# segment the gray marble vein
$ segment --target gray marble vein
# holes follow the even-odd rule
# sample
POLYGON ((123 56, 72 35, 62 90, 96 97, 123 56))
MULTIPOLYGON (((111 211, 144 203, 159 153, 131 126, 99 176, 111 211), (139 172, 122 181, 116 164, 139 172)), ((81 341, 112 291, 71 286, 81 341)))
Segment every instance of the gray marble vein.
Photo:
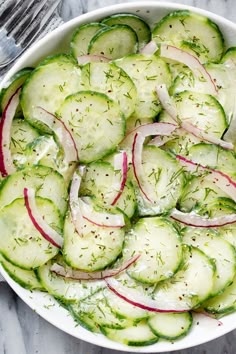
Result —
MULTIPOLYGON (((51 325, 40 317, 25 304, 22 300, 17 297, 7 284, 0 282, 0 354, 117 354, 121 352, 102 348, 85 342, 72 337, 64 333, 51 325)), ((66 21, 88 11, 110 5, 129 1, 121 0, 63 0, 60 9, 61 18, 66 21)), ((203 345, 190 349, 174 352, 177 354, 236 354, 236 331, 234 331, 218 339, 203 345)), ((236 0, 182 0, 180 3, 195 6, 212 11, 233 21, 236 22, 236 0)), ((180 0, 171 0, 177 4, 180 0)), ((161 1, 166 2, 166 0, 161 1)))

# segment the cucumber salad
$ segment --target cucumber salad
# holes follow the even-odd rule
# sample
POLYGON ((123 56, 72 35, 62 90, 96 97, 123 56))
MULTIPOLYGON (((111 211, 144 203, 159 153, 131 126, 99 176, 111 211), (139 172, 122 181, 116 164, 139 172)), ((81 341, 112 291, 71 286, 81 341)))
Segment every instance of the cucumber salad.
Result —
POLYGON ((95 23, 88 23, 77 28, 71 39, 71 51, 45 58, 36 68, 26 68, 18 72, 2 90, 0 96, 1 119, 0 124, 0 262, 8 274, 22 286, 30 290, 47 292, 69 311, 75 322, 89 330, 129 346, 143 346, 155 343, 159 340, 175 340, 191 331, 195 311, 217 319, 236 310, 236 117, 235 94, 236 70, 236 47, 225 48, 223 35, 217 25, 207 18, 186 10, 169 13, 152 27, 136 14, 116 14, 95 23))

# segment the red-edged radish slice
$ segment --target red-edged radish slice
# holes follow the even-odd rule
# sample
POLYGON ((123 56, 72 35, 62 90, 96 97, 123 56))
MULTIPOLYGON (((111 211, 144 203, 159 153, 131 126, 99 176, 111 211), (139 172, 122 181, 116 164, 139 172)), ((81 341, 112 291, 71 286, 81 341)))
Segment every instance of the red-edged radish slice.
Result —
POLYGON ((153 55, 158 49, 158 47, 156 43, 153 40, 148 43, 140 50, 140 54, 149 55, 153 55))
POLYGON ((181 308, 181 305, 180 307, 181 302, 180 302, 174 306, 171 304, 165 303, 165 299, 163 299, 163 306, 165 308, 159 308, 159 307, 158 303, 154 300, 138 292, 136 289, 123 286, 120 282, 113 278, 108 278, 107 280, 106 278, 106 283, 109 289, 116 295, 125 301, 131 304, 132 305, 148 311, 155 312, 163 313, 174 312, 186 312, 190 310, 191 309, 181 308))
POLYGON ((104 56, 100 55, 92 55, 86 54, 88 55, 82 55, 77 57, 77 61, 79 65, 84 65, 88 63, 95 62, 109 62, 112 60, 104 56))
POLYGON ((204 80, 205 85, 207 85, 208 89, 208 93, 211 94, 216 95, 218 92, 216 85, 214 81, 208 72, 199 60, 199 59, 189 53, 178 48, 174 46, 163 44, 161 44, 160 49, 160 56, 169 59, 180 62, 181 63, 189 67, 191 71, 192 71, 196 78, 200 78, 202 82, 204 80))
POLYGON ((120 178, 120 173, 115 172, 114 181, 113 185, 112 185, 111 189, 117 191, 117 193, 111 204, 113 206, 116 204, 122 193, 124 189, 127 178, 128 166, 128 162, 127 153, 124 151, 114 156, 114 169, 115 171, 119 171, 121 172, 121 176, 120 178))
POLYGON ((182 121, 178 114, 178 112, 175 104, 172 99, 169 95, 167 88, 165 84, 162 84, 158 86, 157 85, 156 90, 157 94, 162 106, 175 122, 181 126, 185 131, 195 136, 201 140, 213 144, 218 145, 226 149, 233 150, 234 148, 233 144, 217 138, 199 128, 192 124, 185 121, 182 121))
POLYGON ((85 166, 80 166, 78 170, 74 172, 72 179, 69 196, 69 203, 72 220, 73 223, 77 233, 81 236, 83 235, 83 228, 84 222, 83 217, 81 211, 79 200, 79 193, 82 177, 84 175, 85 171, 85 166))
POLYGON ((105 212, 98 212, 94 210, 93 206, 89 197, 85 197, 83 198, 79 198, 79 201, 81 213, 84 219, 97 226, 102 227, 117 228, 121 228, 125 226, 125 223, 123 214, 113 214, 105 212))
POLYGON ((37 113, 37 120, 39 120, 45 124, 54 132, 57 137, 59 142, 62 147, 63 148, 65 161, 68 163, 78 161, 78 153, 76 145, 72 135, 63 122, 53 114, 41 107, 36 107, 37 113))
POLYGON ((92 272, 85 272, 67 267, 66 268, 56 263, 54 263, 50 269, 50 271, 56 273, 56 274, 66 278, 77 280, 102 280, 111 277, 115 276, 127 269, 134 263, 137 261, 140 256, 141 255, 136 255, 123 263, 119 268, 110 269, 106 269, 102 271, 92 272))
POLYGON ((11 152, 10 148, 11 136, 11 128, 13 119, 15 115, 16 110, 19 104, 19 99, 21 90, 21 86, 11 97, 6 106, 3 112, 2 117, 0 123, 0 171, 3 177, 5 177, 10 174, 14 173, 16 170, 12 160, 11 152))
POLYGON ((191 226, 202 228, 209 228, 218 227, 234 223, 236 222, 236 214, 231 214, 209 219, 202 216, 198 215, 193 212, 189 213, 184 213, 176 209, 175 209, 170 213, 171 218, 186 225, 191 226))
POLYGON ((24 193, 25 205, 29 216, 32 222, 35 227, 44 238, 54 246, 58 248, 61 248, 63 244, 63 239, 61 235, 48 225, 40 214, 37 207, 35 199, 35 192, 33 189, 29 188, 24 188, 24 193))
POLYGON ((211 181, 218 187, 227 194, 228 194, 230 198, 234 200, 236 203, 236 182, 235 182, 226 174, 220 171, 194 162, 182 156, 178 155, 176 155, 176 157, 179 161, 181 164, 188 172, 193 173, 203 174, 207 172, 209 173, 205 176, 206 179, 211 181))

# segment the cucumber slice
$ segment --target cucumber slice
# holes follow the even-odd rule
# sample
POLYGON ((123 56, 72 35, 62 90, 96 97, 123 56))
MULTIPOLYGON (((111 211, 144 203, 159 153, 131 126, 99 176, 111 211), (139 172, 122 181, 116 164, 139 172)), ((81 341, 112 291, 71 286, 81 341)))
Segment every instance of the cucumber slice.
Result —
POLYGON ((173 277, 158 284, 154 294, 154 298, 160 306, 170 308, 170 306, 181 309, 192 309, 197 307, 211 295, 215 277, 215 267, 211 260, 201 251, 199 249, 192 247, 185 247, 184 252, 184 260, 180 269, 173 277))
POLYGON ((119 103, 120 109, 127 118, 132 114, 135 108, 137 92, 136 94, 136 88, 133 82, 125 72, 114 64, 104 63, 89 63, 84 65, 81 72, 81 86, 86 90, 91 90, 104 93, 109 97, 119 103))
POLYGON ((91 313, 85 313, 79 310, 78 306, 74 306, 68 305, 67 307, 70 312, 71 315, 74 319, 76 323, 88 330, 95 333, 100 333, 100 329, 98 324, 94 322, 93 318, 94 317, 89 314, 91 313))
POLYGON ((162 338, 169 340, 174 340, 183 336, 187 334, 191 328, 192 324, 192 317, 191 313, 185 312, 187 313, 158 313, 153 316, 148 320, 148 324, 155 335, 162 338))
MULTIPOLYGON (((106 162, 98 161, 100 162, 94 162, 86 166, 86 172, 81 183, 80 194, 86 196, 94 196, 96 199, 96 203, 100 206, 112 210, 111 204, 112 200, 111 197, 115 191, 111 191, 111 187, 115 176, 115 172, 113 167, 110 163, 106 162)), ((135 196, 134 189, 130 181, 128 180, 120 197, 115 206, 121 210, 130 218, 132 217, 135 211, 136 207, 136 200, 135 196)))
POLYGON ((220 60, 224 49, 224 42, 222 33, 216 24, 206 17, 194 13, 188 10, 179 10, 170 13, 161 20, 155 27, 152 33, 152 37, 157 44, 162 42, 176 46, 188 51, 196 56, 203 62, 211 61, 215 62, 220 60))
POLYGON ((123 57, 129 54, 136 53, 138 48, 138 39, 136 33, 130 26, 124 25, 113 25, 115 26, 107 27, 103 28, 94 35, 89 44, 88 53, 94 55, 101 55, 111 59, 115 59, 123 57))
POLYGON ((110 99, 105 95, 101 93, 90 91, 82 91, 67 97, 61 107, 60 106, 59 114, 61 118, 65 123, 67 127, 71 131, 78 150, 80 162, 87 163, 100 159, 111 152, 115 150, 117 146, 124 136, 125 132, 125 121, 118 104, 110 99))
POLYGON ((14 119, 12 123, 11 130, 11 141, 10 145, 11 155, 12 156, 14 165, 18 168, 22 168, 24 166, 26 158, 25 157, 25 152, 28 144, 29 144, 35 139, 39 136, 39 132, 25 121, 26 120, 20 119, 14 119))
POLYGON ((216 314, 223 314, 221 315, 227 314, 236 310, 236 303, 235 299, 236 287, 236 277, 235 277, 231 285, 228 286, 223 293, 209 300, 203 304, 205 310, 208 312, 216 314))
POLYGON ((182 245, 180 237, 177 231, 170 222, 169 220, 162 217, 155 217, 151 218, 144 218, 140 220, 126 236, 123 254, 126 259, 130 259, 134 254, 141 254, 141 256, 127 271, 131 277, 141 282, 153 284, 173 276, 173 275, 178 269, 182 260, 182 245))
POLYGON ((133 175, 133 182, 135 187, 135 191, 138 204, 138 211, 141 216, 161 214, 168 211, 175 206, 182 192, 184 179, 183 174, 183 169, 175 158, 166 152, 155 146, 144 146, 142 157, 142 163, 143 169, 142 178, 145 182, 145 191, 152 202, 152 203, 145 199, 133 175))
POLYGON ((193 227, 189 227, 184 230, 183 238, 183 242, 187 244, 198 248, 203 251, 206 255, 212 259, 216 266, 216 270, 214 283, 212 291, 212 297, 220 293, 233 281, 236 271, 236 256, 234 247, 228 242, 221 238, 222 237, 217 236, 215 232, 202 228, 193 227))
MULTIPOLYGON (((10 80, 11 81, 7 82, 6 87, 2 88, 1 92, 0 93, 0 116, 8 104, 8 103, 13 94, 17 91, 17 89, 23 85, 25 81, 33 70, 32 68, 24 68, 16 73, 10 80)), ((19 105, 16 110, 15 117, 23 116, 22 115, 22 111, 20 105, 19 105)))
POLYGON ((64 226, 64 243, 63 252, 66 263, 73 267, 87 271, 93 271, 102 269, 113 262, 118 257, 121 252, 124 239, 124 230, 116 228, 106 228, 95 225, 85 220, 85 224, 87 232, 83 237, 78 235, 71 220, 71 216, 67 215, 64 226))
POLYGON ((122 68, 130 77, 133 81, 136 86, 137 90, 137 99, 136 108, 134 114, 137 118, 154 118, 160 111, 160 105, 155 89, 157 85, 165 83, 168 88, 170 87, 171 83, 171 76, 167 64, 161 59, 153 55, 148 57, 139 53, 134 55, 130 55, 115 61, 116 65, 122 68))
POLYGON ((236 178, 236 157, 235 153, 229 150, 226 150, 218 146, 210 144, 201 143, 193 146, 190 148, 188 157, 191 160, 202 165, 208 166, 214 168, 223 172, 235 178, 236 178))
POLYGON ((136 15, 126 13, 122 13, 120 14, 116 14, 108 17, 102 20, 102 23, 106 25, 111 26, 119 24, 124 24, 129 26, 136 32, 138 39, 139 45, 139 49, 142 49, 151 39, 151 34, 150 29, 148 25, 143 19, 136 15))
MULTIPOLYGON (((24 269, 29 270, 33 269, 42 265, 55 256, 58 252, 58 248, 54 246, 45 239, 34 226, 29 216, 23 199, 16 199, 11 204, 4 207, 0 212, 0 228, 1 232, 0 245, 0 251, 4 256, 8 260, 15 265, 24 269)), ((60 232, 62 225, 62 220, 57 209, 51 201, 43 198, 36 197, 36 203, 40 214, 50 226, 60 232)))
POLYGON ((56 262, 61 265, 65 266, 65 262, 61 256, 58 256, 54 259, 49 261, 45 264, 40 267, 36 270, 38 278, 39 278, 41 283, 48 293, 57 298, 63 301, 63 303, 72 303, 80 301, 92 295, 106 285, 103 281, 80 281, 72 279, 62 277, 50 271, 51 266, 56 262))
POLYGON ((21 286, 26 289, 33 290, 43 290, 43 287, 37 278, 34 271, 22 269, 14 265, 8 261, 0 254, 0 262, 4 269, 10 276, 14 281, 15 281, 21 286))
POLYGON ((110 339, 121 343, 130 346, 144 346, 151 345, 157 342, 159 338, 153 333, 149 327, 146 322, 143 321, 135 325, 121 329, 112 329, 105 327, 101 327, 101 329, 102 333, 110 339))
POLYGON ((44 124, 38 121, 38 110, 36 109, 38 106, 42 107, 52 113, 55 113, 60 106, 66 96, 78 91, 80 88, 80 70, 73 58, 67 55, 61 54, 46 59, 34 70, 25 83, 21 93, 21 105, 25 119, 31 124, 43 130, 50 133, 49 128, 44 124))
POLYGON ((236 62, 236 47, 231 47, 229 48, 228 48, 223 57, 221 61, 223 63, 228 63, 229 61, 233 61, 234 65, 236 62))
POLYGON ((62 176, 60 174, 48 167, 43 166, 39 166, 31 167, 17 172, 7 177, 1 185, 0 192, 0 204, 1 208, 11 203, 14 199, 23 197, 23 192, 24 188, 32 188, 36 190, 36 195, 41 197, 50 199, 60 211, 63 216, 67 208, 67 202, 68 194, 66 186, 62 176))
POLYGON ((91 23, 83 25, 77 28, 72 37, 70 45, 71 49, 72 55, 77 59, 78 56, 85 55, 88 53, 88 47, 91 40, 97 32, 101 29, 106 27, 106 25, 99 23, 93 22, 95 23, 91 23))

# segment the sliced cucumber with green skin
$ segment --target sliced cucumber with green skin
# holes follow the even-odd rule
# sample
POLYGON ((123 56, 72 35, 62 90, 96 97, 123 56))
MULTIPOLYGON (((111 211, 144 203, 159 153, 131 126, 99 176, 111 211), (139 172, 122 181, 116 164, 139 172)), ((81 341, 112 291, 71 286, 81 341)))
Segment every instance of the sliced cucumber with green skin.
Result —
POLYGON ((125 242, 123 254, 126 259, 130 259, 134 255, 141 254, 141 257, 127 270, 130 276, 138 281, 153 284, 173 276, 178 269, 182 261, 182 243, 179 234, 167 218, 159 217, 154 217, 152 218, 142 218, 125 237, 125 242))
POLYGON ((121 343, 130 346, 144 346, 151 345, 157 342, 159 338, 152 332, 150 328, 145 321, 144 321, 135 325, 121 329, 112 329, 105 327, 101 327, 101 329, 102 333, 110 339, 121 343))
POLYGON ((223 293, 209 300, 203 304, 204 309, 208 312, 215 314, 223 315, 226 314, 236 311, 236 302, 235 298, 236 288, 236 277, 235 277, 231 285, 228 286, 223 293))
POLYGON ((14 281, 15 281, 21 286, 26 289, 33 290, 43 290, 43 286, 42 285, 37 278, 34 271, 30 270, 26 270, 18 267, 8 261, 0 254, 0 262, 4 269, 10 276, 14 281))
POLYGON ((90 91, 81 91, 73 95, 67 97, 58 112, 59 116, 63 120, 73 136, 75 142, 77 147, 80 162, 87 163, 97 160, 114 151, 119 143, 123 138, 125 134, 125 120, 118 104, 107 96, 101 93, 90 91))
POLYGON ((234 152, 229 150, 226 150, 216 145, 202 143, 193 146, 190 148, 188 158, 196 163, 213 168, 221 171, 229 175, 235 179, 236 177, 236 156, 234 152))
POLYGON ((80 77, 81 71, 77 64, 71 56, 63 54, 60 54, 46 59, 33 71, 26 81, 22 89, 20 101, 25 119, 31 124, 45 131, 50 133, 49 128, 44 124, 38 121, 38 117, 39 111, 36 107, 41 107, 54 114, 58 109, 66 96, 78 91, 80 88, 80 77))
POLYGON ((142 178, 145 182, 145 191, 152 203, 144 197, 138 186, 134 176, 133 175, 133 180, 138 206, 138 211, 140 216, 161 214, 167 212, 175 206, 182 192, 184 179, 183 173, 183 169, 175 158, 166 152, 155 146, 144 146, 142 157, 142 165, 143 167, 142 178))
POLYGON ((76 162, 67 163, 64 159, 64 155, 60 148, 53 137, 54 136, 48 135, 41 135, 33 141, 27 147, 25 151, 24 157, 25 161, 24 167, 29 166, 40 165, 49 167, 61 174, 64 178, 66 185, 68 185, 70 181, 76 166, 76 162))
POLYGON ((197 248, 185 246, 184 253, 184 260, 180 269, 173 277, 158 284, 153 297, 159 304, 167 307, 174 306, 179 309, 188 310, 198 307, 200 304, 211 296, 215 277, 215 267, 210 258, 197 248))
POLYGON ((119 14, 116 14, 108 17, 102 20, 102 23, 106 25, 111 26, 119 24, 124 24, 130 26, 136 33, 138 38, 139 44, 139 49, 143 48, 151 39, 151 32, 149 27, 147 23, 141 18, 139 16, 127 13, 123 13, 119 14))
MULTIPOLYGON (((0 93, 0 116, 6 107, 10 99, 17 90, 19 88, 23 85, 25 81, 33 70, 32 68, 24 68, 16 73, 10 80, 7 84, 6 87, 2 88, 2 89, 0 93)), ((22 116, 22 111, 20 105, 19 105, 16 111, 15 116, 17 117, 22 116)))
POLYGON ((161 107, 155 90, 157 85, 165 83, 168 89, 171 84, 171 76, 167 64, 161 59, 153 55, 148 57, 144 55, 140 54, 135 54, 116 60, 115 63, 125 71, 126 71, 136 86, 137 90, 137 99, 136 108, 134 114, 137 118, 154 118, 160 111, 161 107))
POLYGON ((61 265, 66 266, 62 256, 58 256, 54 259, 49 261, 45 264, 40 267, 36 270, 38 277, 41 283, 48 293, 56 298, 61 300, 65 303, 72 303, 80 301, 92 295, 98 291, 103 287, 105 287, 105 283, 102 281, 82 281, 62 277, 50 271, 50 269, 55 262, 61 265))
MULTIPOLYGON (((0 251, 4 256, 8 260, 15 265, 24 269, 29 270, 36 268, 42 265, 57 254, 59 249, 47 241, 39 232, 32 223, 25 205, 24 198, 20 199, 16 199, 10 204, 1 209, 0 214, 0 228, 1 232, 0 245, 0 251)), ((55 205, 49 200, 38 197, 36 197, 36 204, 40 214, 52 228, 61 233, 62 225, 62 219, 55 205)))
POLYGON ((26 149, 28 144, 29 144, 35 139, 39 137, 39 132, 26 121, 22 119, 14 119, 12 123, 11 130, 11 140, 10 147, 11 153, 13 160, 14 165, 18 168, 22 168, 22 166, 24 166, 26 160, 25 155, 26 149))
POLYGON ((236 65, 236 47, 232 47, 228 48, 223 57, 221 61, 223 63, 227 63, 229 61, 233 61, 236 65))
POLYGON ((74 306, 72 305, 68 305, 68 309, 70 312, 70 313, 76 322, 78 324, 88 330, 95 333, 100 333, 100 329, 98 324, 95 322, 94 322, 92 314, 89 313, 85 313, 81 311, 79 311, 78 305, 74 306))
POLYGON ((70 215, 67 215, 64 226, 64 240, 63 255, 67 264, 73 267, 87 271, 93 271, 102 269, 113 262, 119 255, 121 253, 124 239, 124 230, 117 228, 108 228, 97 226, 89 221, 85 220, 86 232, 83 237, 79 236, 74 227, 70 215))
POLYGON ((49 167, 43 166, 38 165, 38 166, 26 168, 11 175, 6 178, 1 185, 0 190, 0 202, 1 208, 11 203, 14 199, 23 197, 23 192, 24 188, 31 188, 35 189, 36 196, 50 199, 60 211, 63 216, 67 209, 67 203, 68 193, 66 185, 62 176, 57 172, 49 167))
POLYGON ((187 334, 191 328, 193 322, 191 313, 187 312, 185 313, 157 313, 148 320, 148 324, 155 335, 161 338, 169 340, 174 340, 183 336, 187 334))
POLYGON ((212 182, 207 180, 204 176, 202 177, 195 177, 187 182, 183 191, 180 199, 178 203, 181 210, 185 212, 189 212, 198 207, 203 207, 217 200, 217 198, 222 197, 226 198, 229 196, 225 193, 212 182))
POLYGON ((152 33, 152 38, 157 43, 165 43, 173 45, 188 51, 199 58, 201 62, 211 61, 216 62, 220 60, 224 49, 224 42, 222 34, 218 26, 209 19, 207 17, 196 14, 188 10, 178 10, 168 14, 156 25, 152 33))
MULTIPOLYGON (((86 196, 94 196, 96 199, 96 203, 101 206, 112 210, 111 204, 114 199, 114 191, 111 191, 111 187, 113 183, 115 176, 115 172, 113 167, 110 163, 106 162, 98 161, 99 162, 94 162, 86 166, 86 172, 81 183, 80 194, 86 196)), ((115 207, 123 211, 128 217, 132 217, 135 211, 136 207, 136 201, 135 196, 134 189, 130 181, 128 180, 120 197, 115 205, 115 207)))
POLYGON ((108 26, 98 31, 90 41, 88 49, 88 53, 94 55, 101 55, 113 60, 137 52, 138 46, 138 38, 135 31, 129 26, 125 25, 115 25, 110 27, 108 26))
POLYGON ((212 291, 212 297, 220 293, 233 281, 236 271, 236 255, 234 247, 230 243, 226 241, 222 238, 216 235, 214 231, 211 231, 204 228, 189 227, 184 230, 183 237, 183 242, 187 244, 198 248, 203 251, 206 255, 212 259, 216 266, 216 270, 214 283, 212 291))
POLYGON ((78 56, 85 55, 88 53, 88 47, 91 40, 98 31, 103 28, 107 27, 107 26, 101 23, 93 22, 95 23, 91 23, 83 25, 77 28, 72 37, 70 45, 71 49, 72 55, 77 59, 78 56))
POLYGON ((89 63, 84 65, 81 72, 81 86, 86 90, 91 90, 104 93, 109 97, 119 103, 120 109, 127 118, 134 112, 137 96, 136 88, 133 82, 130 78, 126 73, 126 72, 114 64, 106 63, 89 63))

